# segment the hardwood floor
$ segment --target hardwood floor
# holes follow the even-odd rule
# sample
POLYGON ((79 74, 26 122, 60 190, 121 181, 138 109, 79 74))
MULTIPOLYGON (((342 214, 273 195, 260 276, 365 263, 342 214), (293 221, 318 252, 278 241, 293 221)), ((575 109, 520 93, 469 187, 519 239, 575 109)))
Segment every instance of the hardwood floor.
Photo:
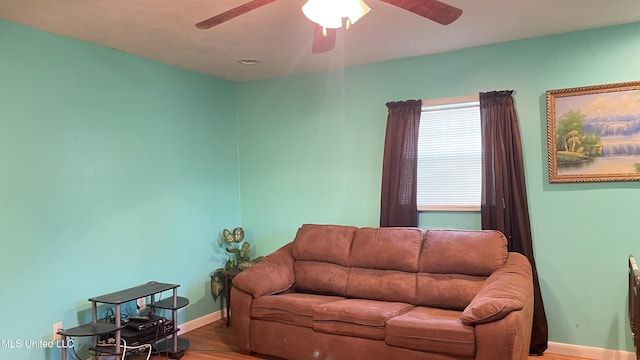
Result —
MULTIPOLYGON (((232 328, 227 328, 223 320, 220 320, 213 323, 191 331, 180 336, 190 341, 190 347, 185 353, 181 360, 248 360, 263 359, 276 360, 276 358, 254 355, 256 356, 249 356, 238 353, 232 328)), ((581 358, 550 354, 544 354, 544 356, 531 356, 528 360, 585 360, 585 358, 581 358)), ((135 356, 127 359, 136 360, 143 360, 146 356, 135 356)), ((166 359, 166 356, 155 356, 150 359, 166 359)))

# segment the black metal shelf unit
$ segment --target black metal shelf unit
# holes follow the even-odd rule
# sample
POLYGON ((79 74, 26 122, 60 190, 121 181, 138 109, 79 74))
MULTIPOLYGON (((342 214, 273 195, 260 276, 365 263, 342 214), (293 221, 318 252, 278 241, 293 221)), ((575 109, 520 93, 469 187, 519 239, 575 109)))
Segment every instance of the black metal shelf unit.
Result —
MULTIPOLYGON (((177 334, 177 310, 188 305, 188 299, 177 295, 177 289, 180 285, 152 281, 145 284, 87 299, 92 302, 92 322, 68 329, 58 331, 66 343, 67 337, 93 337, 93 349, 98 349, 98 336, 106 334, 114 333, 114 346, 107 352, 118 355, 125 351, 121 345, 121 337, 124 326, 121 320, 121 304, 140 298, 150 297, 149 308, 171 310, 174 329, 170 337, 165 337, 153 345, 157 350, 168 354, 171 359, 180 359, 189 346, 188 340, 179 338, 177 334), (99 303, 115 305, 114 323, 102 322, 97 318, 97 307, 99 303), (156 302, 156 295, 166 291, 172 291, 172 296, 156 302)), ((62 360, 66 360, 66 346, 62 346, 62 360)), ((99 351, 105 351, 101 347, 99 351)))

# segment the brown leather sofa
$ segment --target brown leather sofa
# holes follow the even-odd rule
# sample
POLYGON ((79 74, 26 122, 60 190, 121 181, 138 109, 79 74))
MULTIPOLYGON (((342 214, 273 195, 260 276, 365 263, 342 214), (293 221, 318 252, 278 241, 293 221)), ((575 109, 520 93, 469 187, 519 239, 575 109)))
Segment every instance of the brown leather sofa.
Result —
POLYGON ((505 236, 497 231, 463 230, 423 230, 416 228, 361 228, 346 226, 308 224, 300 227, 294 240, 268 256, 263 261, 234 277, 231 293, 232 323, 240 352, 247 354, 253 352, 286 359, 355 360, 387 359, 420 360, 468 359, 489 360, 527 359, 532 325, 533 301, 532 279, 530 263, 522 254, 508 252, 505 236))

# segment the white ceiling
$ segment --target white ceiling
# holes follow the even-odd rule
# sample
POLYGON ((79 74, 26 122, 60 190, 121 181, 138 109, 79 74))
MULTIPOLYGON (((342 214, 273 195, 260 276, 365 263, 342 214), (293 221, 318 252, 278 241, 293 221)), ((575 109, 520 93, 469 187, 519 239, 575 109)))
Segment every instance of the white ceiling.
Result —
POLYGON ((0 17, 35 28, 79 39, 182 68, 234 81, 247 81, 442 52, 488 44, 640 21, 640 0, 442 0, 464 10, 462 16, 452 24, 444 26, 377 0, 365 0, 372 10, 349 30, 339 29, 335 51, 323 54, 311 55, 313 24, 305 18, 300 9, 306 0, 280 0, 208 30, 199 30, 194 26, 198 22, 242 4, 249 0, 0 0, 0 17), (251 58, 261 60, 258 65, 241 65, 237 60, 251 58))

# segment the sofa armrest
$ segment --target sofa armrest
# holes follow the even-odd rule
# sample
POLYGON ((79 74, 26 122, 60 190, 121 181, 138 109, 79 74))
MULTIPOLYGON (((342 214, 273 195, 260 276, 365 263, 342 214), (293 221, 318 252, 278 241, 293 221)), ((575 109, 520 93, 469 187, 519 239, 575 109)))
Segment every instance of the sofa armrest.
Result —
POLYGON ((522 310, 512 311, 503 318, 493 322, 475 325, 476 345, 476 356, 475 360, 527 360, 530 346, 531 338, 533 314, 533 297, 525 306, 522 310))
POLYGON ((291 253, 293 243, 289 243, 263 259, 263 260, 235 276, 233 280, 233 286, 238 288, 256 297, 282 292, 290 288, 295 281, 293 269, 294 260, 291 253))
POLYGON ((527 258, 519 253, 510 252, 506 264, 502 267, 490 275, 471 302, 464 310, 461 317, 461 321, 466 325, 474 325, 492 322, 503 318, 511 312, 523 309, 533 296, 533 284, 531 266, 527 258))

